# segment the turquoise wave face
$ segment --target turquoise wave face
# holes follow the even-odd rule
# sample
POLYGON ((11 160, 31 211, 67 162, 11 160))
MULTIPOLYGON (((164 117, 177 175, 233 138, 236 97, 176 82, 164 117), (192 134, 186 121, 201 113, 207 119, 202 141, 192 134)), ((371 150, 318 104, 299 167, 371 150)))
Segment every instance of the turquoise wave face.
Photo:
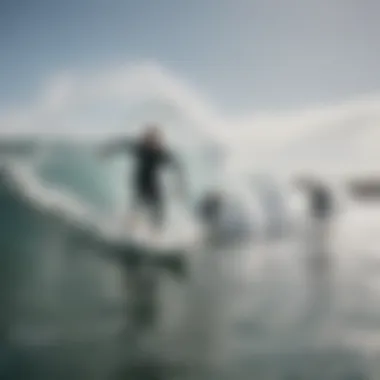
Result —
MULTIPOLYGON (((47 144, 43 149, 44 153, 39 156, 43 157, 36 166, 36 175, 49 186, 53 186, 69 193, 98 212, 107 213, 114 210, 118 210, 129 202, 130 194, 128 183, 133 159, 125 156, 117 157, 103 161, 96 156, 94 146, 90 144, 59 141, 47 144)), ((188 192, 193 199, 204 190, 215 185, 217 181, 217 175, 216 164, 203 154, 198 153, 201 149, 193 151, 181 148, 178 152, 186 174, 186 181, 189 187, 188 192)), ((169 178, 164 174, 163 182, 167 185, 167 194, 169 198, 173 192, 173 181, 164 181, 169 178)))
POLYGON ((121 192, 126 190, 122 183, 125 176, 123 169, 118 162, 102 162, 96 155, 93 148, 88 145, 80 144, 66 143, 60 143, 55 143, 47 147, 42 160, 36 169, 37 175, 49 186, 53 186, 67 192, 97 212, 104 213, 111 211, 120 206, 122 196, 121 192))

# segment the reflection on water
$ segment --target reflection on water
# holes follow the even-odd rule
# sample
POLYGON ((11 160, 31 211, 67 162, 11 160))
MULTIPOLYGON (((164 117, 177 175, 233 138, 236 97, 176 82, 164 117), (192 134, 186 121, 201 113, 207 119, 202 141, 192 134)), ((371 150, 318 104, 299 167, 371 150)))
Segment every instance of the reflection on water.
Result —
POLYGON ((61 216, 49 214, 2 189, 0 196, 0 208, 3 215, 0 239, 0 323, 0 379, 19 380, 68 380, 158 379, 162 380, 187 379, 334 380, 364 379, 375 380, 380 379, 380 366, 377 359, 380 316, 376 250, 371 251, 352 246, 348 234, 344 235, 343 243, 331 250, 332 261, 326 265, 315 265, 315 260, 308 260, 310 248, 322 245, 299 236, 280 241, 246 243, 235 249, 202 245, 189 251, 187 278, 181 279, 157 267, 142 273, 128 271, 122 264, 97 255, 105 248, 94 243, 90 247, 76 246, 81 228, 61 216), (142 293, 150 295, 151 288, 156 289, 154 305, 131 301, 143 301, 142 293), (135 315, 136 309, 147 316, 142 327, 135 315), (132 285, 138 284, 136 293, 132 285))
POLYGON ((376 379, 376 364, 375 325, 364 327, 369 315, 379 321, 380 314, 370 307, 370 292, 376 292, 374 288, 364 291, 357 288, 348 274, 328 284, 322 276, 321 283, 310 282, 299 244, 280 243, 275 245, 246 247, 237 252, 211 252, 192 261, 193 275, 184 283, 177 282, 168 276, 160 281, 161 307, 156 324, 146 331, 137 333, 131 325, 125 330, 127 316, 124 306, 112 301, 104 310, 94 307, 90 311, 85 308, 68 311, 64 321, 51 317, 44 321, 41 316, 23 315, 13 326, 11 341, 1 347, 1 379, 70 379, 74 380, 137 379, 200 379, 325 380, 376 379), (349 300, 347 290, 361 292, 361 299, 349 300), (366 336, 372 336, 372 346, 366 345, 366 336), (366 309, 362 307, 366 301, 363 297, 368 297, 366 309))

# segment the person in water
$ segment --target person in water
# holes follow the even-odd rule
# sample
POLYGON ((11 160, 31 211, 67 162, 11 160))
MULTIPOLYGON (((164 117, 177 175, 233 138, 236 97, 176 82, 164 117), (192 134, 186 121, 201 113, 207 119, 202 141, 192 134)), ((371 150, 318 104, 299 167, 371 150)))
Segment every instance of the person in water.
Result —
POLYGON ((171 167, 176 171, 178 178, 178 190, 182 196, 184 191, 183 171, 178 159, 164 144, 162 133, 159 127, 155 125, 148 125, 142 134, 141 138, 134 141, 126 139, 108 144, 102 148, 100 152, 103 157, 120 153, 131 154, 135 160, 134 172, 132 179, 133 213, 134 214, 130 221, 134 224, 141 209, 145 209, 149 212, 151 225, 156 233, 163 225, 165 217, 165 209, 163 195, 163 187, 160 180, 160 174, 165 167, 171 167))
POLYGON ((307 198, 309 215, 311 226, 311 245, 314 252, 314 261, 317 268, 326 267, 329 260, 329 246, 331 235, 332 220, 334 213, 334 201, 332 193, 328 187, 328 186, 317 180, 306 178, 302 178, 297 180, 297 185, 305 194, 307 198))
POLYGON ((200 200, 198 207, 198 215, 201 221, 206 224, 210 226, 214 226, 220 221, 222 209, 222 196, 218 191, 211 191, 206 192, 200 200))

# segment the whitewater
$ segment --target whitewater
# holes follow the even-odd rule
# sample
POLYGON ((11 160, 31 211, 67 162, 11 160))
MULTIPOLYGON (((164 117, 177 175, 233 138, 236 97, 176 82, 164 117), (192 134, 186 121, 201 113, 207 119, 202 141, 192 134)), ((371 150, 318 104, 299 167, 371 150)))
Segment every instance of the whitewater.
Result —
MULTIPOLYGON (((125 184, 129 169, 121 160, 101 164, 93 154, 94 146, 108 136, 99 136, 95 142, 77 137, 73 139, 23 137, 16 141, 3 139, 0 151, 1 269, 1 328, 0 379, 113 379, 122 378, 145 379, 266 379, 270 380, 313 379, 379 379, 377 327, 380 321, 380 309, 377 305, 379 290, 376 277, 378 267, 378 210, 350 205, 350 212, 343 213, 335 224, 333 279, 318 278, 313 281, 304 260, 308 250, 306 221, 288 206, 287 189, 278 187, 276 181, 259 173, 247 183, 239 176, 202 164, 202 159, 211 152, 203 147, 202 152, 181 148, 189 165, 189 175, 192 179, 190 200, 185 206, 172 202, 168 231, 178 248, 190 235, 193 243, 180 252, 186 262, 187 277, 180 279, 163 265, 157 265, 152 274, 155 292, 151 302, 156 303, 157 323, 155 329, 136 333, 129 313, 125 291, 125 276, 120 264, 111 254, 121 244, 114 233, 127 206, 128 193, 125 184), (205 240, 192 210, 199 195, 211 183, 220 185, 231 198, 232 222, 227 223, 219 244, 205 240), (247 230, 235 242, 230 228, 240 221, 247 230), (133 368, 141 362, 140 371, 133 368)), ((123 254, 127 255, 137 247, 124 238, 123 254)), ((156 252, 143 252, 137 253, 150 255, 156 252)))

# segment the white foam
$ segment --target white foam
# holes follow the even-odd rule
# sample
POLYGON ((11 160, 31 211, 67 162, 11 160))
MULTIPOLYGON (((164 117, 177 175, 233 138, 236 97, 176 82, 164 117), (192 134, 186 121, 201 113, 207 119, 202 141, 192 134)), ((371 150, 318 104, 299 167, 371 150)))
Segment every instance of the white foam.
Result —
POLYGON ((32 206, 40 209, 45 212, 50 212, 54 214, 59 214, 75 222, 81 222, 86 221, 87 224, 91 218, 89 209, 82 204, 79 200, 59 189, 52 187, 48 187, 40 182, 29 165, 21 163, 14 162, 3 165, 3 175, 1 185, 10 188, 13 192, 29 202, 32 206))
POLYGON ((125 223, 111 215, 105 218, 98 215, 88 206, 71 194, 61 189, 43 184, 34 172, 32 167, 25 163, 13 161, 3 165, 2 170, 2 175, 0 179, 0 186, 4 188, 8 188, 11 192, 30 204, 31 207, 38 208, 41 212, 48 213, 63 218, 69 222, 86 229, 92 229, 97 236, 108 241, 130 243, 151 248, 152 253, 164 251, 168 248, 172 249, 176 247, 181 248, 192 245, 199 235, 199 231, 195 227, 187 218, 178 219, 178 216, 158 239, 154 239, 148 234, 142 230, 132 234, 125 229, 125 223))

